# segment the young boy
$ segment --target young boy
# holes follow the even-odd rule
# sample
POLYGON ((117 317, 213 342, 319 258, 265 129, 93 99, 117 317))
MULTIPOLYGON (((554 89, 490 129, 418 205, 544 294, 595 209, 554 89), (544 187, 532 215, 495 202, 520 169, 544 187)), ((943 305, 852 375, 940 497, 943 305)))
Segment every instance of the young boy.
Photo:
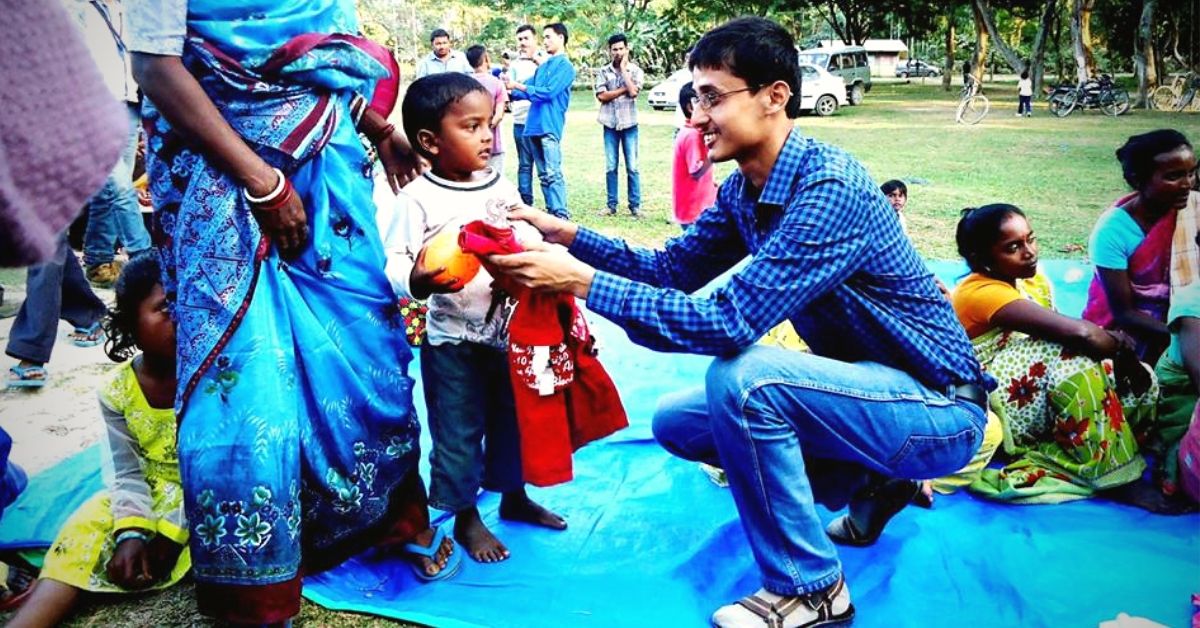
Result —
POLYGON ((489 122, 493 137, 491 157, 488 161, 488 166, 502 176, 504 172, 504 154, 500 131, 500 125, 505 113, 505 106, 508 101, 507 91, 501 81, 490 73, 490 57, 484 46, 476 44, 468 48, 466 52, 466 59, 473 69, 472 76, 483 85, 492 96, 493 100, 493 115, 489 122))
POLYGON ((715 203, 717 190, 714 181, 711 162, 702 135, 691 125, 692 101, 697 95, 689 81, 680 89, 679 106, 685 117, 684 127, 676 135, 672 168, 672 190, 675 221, 685 227, 695 221, 701 212, 715 203))
POLYGON ((489 314, 493 300, 492 279, 484 268, 459 290, 454 279, 426 266, 424 245, 443 229, 457 230, 465 223, 484 218, 487 204, 501 201, 506 206, 520 202, 519 194, 511 182, 487 165, 492 145, 493 96, 473 77, 458 73, 443 73, 420 78, 410 86, 402 104, 404 130, 413 146, 433 167, 403 189, 413 200, 404 214, 381 220, 381 224, 405 223, 403 228, 382 228, 388 275, 397 293, 428 300, 427 339, 419 352, 432 441, 430 506, 456 513, 454 536, 477 562, 494 562, 506 559, 510 552, 484 524, 475 503, 479 487, 502 493, 499 517, 560 530, 567 526, 562 518, 530 500, 525 491, 506 347, 506 312, 502 306, 489 314))
POLYGON ((881 190, 895 210, 903 231, 907 232, 906 222, 904 212, 907 202, 907 187, 903 182, 897 179, 893 179, 888 181, 881 185, 881 190))
POLYGON ((675 456, 722 466, 762 579, 762 589, 714 612, 711 623, 722 628, 798 627, 848 623, 854 614, 838 554, 815 505, 850 509, 847 520, 834 520, 846 543, 869 543, 916 492, 909 478, 940 477, 966 465, 982 443, 989 379, 983 373, 963 329, 864 167, 844 151, 803 136, 793 123, 800 110, 800 78, 794 38, 784 27, 763 18, 738 18, 706 33, 689 59, 698 98, 691 122, 705 139, 712 162, 735 161, 738 167, 721 186, 716 203, 682 234, 651 252, 533 209, 517 208, 510 217, 534 224, 549 243, 569 246, 568 251, 531 251, 490 258, 492 267, 533 290, 559 289, 586 299, 588 310, 623 327, 633 341, 656 350, 714 355, 703 382, 691 390, 673 391, 660 400, 652 425, 656 439, 675 456), (754 345, 764 333, 786 319, 810 346, 811 354, 754 345), (733 276, 707 296, 695 296, 694 290, 736 266, 733 276))

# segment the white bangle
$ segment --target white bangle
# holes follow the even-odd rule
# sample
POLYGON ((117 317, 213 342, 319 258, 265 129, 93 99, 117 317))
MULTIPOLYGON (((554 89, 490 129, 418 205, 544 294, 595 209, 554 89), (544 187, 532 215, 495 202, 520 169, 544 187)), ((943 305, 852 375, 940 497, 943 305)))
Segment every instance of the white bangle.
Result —
POLYGON ((143 542, 148 542, 150 537, 145 532, 138 530, 134 530, 126 530, 120 533, 116 538, 114 545, 119 545, 126 540, 137 539, 143 542))
POLYGON ((263 197, 253 197, 245 187, 242 192, 246 201, 253 204, 261 204, 269 202, 275 199, 282 194, 285 188, 285 184, 286 180, 281 170, 277 168, 272 168, 278 178, 277 182, 273 190, 263 197))

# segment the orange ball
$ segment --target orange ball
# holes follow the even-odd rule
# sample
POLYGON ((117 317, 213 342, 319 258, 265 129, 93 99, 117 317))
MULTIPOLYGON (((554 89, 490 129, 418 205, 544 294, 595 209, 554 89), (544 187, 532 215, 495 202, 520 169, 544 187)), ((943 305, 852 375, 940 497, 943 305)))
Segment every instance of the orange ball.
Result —
POLYGON ((438 277, 439 279, 447 277, 453 278, 455 287, 463 287, 478 274, 481 264, 477 256, 463 251, 458 243, 459 230, 454 228, 445 228, 433 237, 426 245, 424 251, 424 264, 427 269, 435 269, 441 267, 445 269, 438 277))

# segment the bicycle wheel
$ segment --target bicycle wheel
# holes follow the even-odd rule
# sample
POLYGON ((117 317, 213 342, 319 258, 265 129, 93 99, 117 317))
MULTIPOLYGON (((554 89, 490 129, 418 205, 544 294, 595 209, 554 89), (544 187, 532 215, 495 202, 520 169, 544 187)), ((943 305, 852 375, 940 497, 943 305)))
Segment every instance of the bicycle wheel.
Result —
POLYGON ((1077 93, 1073 92, 1063 92, 1052 96, 1049 103, 1049 108, 1052 114, 1058 117, 1065 117, 1073 111, 1077 103, 1077 93))
POLYGON ((1158 86, 1152 93, 1150 97, 1150 102, 1155 109, 1162 111, 1170 111, 1174 109, 1176 98, 1176 92, 1169 86, 1158 86))
POLYGON ((1117 116, 1126 113, 1130 107, 1129 96, 1126 90, 1120 89, 1113 89, 1105 92, 1101 94, 1101 109, 1104 114, 1111 116, 1117 116))
POLYGON ((990 107, 990 103, 986 96, 977 94, 961 102, 956 113, 956 121, 961 124, 972 125, 976 124, 986 116, 990 107))

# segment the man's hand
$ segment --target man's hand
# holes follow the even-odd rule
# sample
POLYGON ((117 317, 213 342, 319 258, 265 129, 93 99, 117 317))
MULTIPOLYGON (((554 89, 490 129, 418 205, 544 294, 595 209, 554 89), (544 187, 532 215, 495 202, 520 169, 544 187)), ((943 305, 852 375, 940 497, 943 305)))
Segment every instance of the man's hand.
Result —
POLYGON ((140 539, 135 538, 126 540, 118 545, 106 568, 108 579, 114 584, 128 590, 138 590, 150 586, 154 581, 146 543, 140 539))
POLYGON ((406 137, 398 129, 394 131, 378 143, 377 148, 378 154, 387 175, 387 179, 392 190, 395 194, 399 194, 400 189, 408 183, 418 177, 426 167, 425 163, 411 147, 406 137))
POLYGON ((541 243, 532 243, 524 252, 507 255, 492 255, 488 259, 498 271, 521 285, 536 291, 547 292, 567 292, 586 300, 595 272, 593 268, 575 258, 562 249, 551 247, 541 243))
POLYGON ((570 246, 574 239, 578 228, 576 224, 547 213, 522 204, 514 204, 509 211, 509 219, 524 221, 538 230, 542 235, 545 241, 555 244, 560 244, 564 246, 570 246))

